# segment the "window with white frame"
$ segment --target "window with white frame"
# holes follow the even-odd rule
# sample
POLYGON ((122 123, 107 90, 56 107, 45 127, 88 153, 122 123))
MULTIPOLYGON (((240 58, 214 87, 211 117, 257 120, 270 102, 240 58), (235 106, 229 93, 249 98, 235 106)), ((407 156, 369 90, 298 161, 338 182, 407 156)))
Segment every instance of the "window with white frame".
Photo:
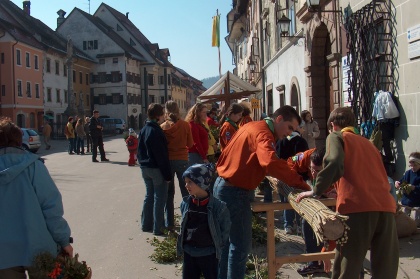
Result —
POLYGON ((26 94, 28 98, 31 98, 32 97, 31 88, 31 83, 28 81, 27 80, 26 87, 26 94))
POLYGON ((39 68, 39 59, 38 55, 34 55, 34 67, 37 71, 39 68))
POLYGON ((21 51, 20 49, 16 49, 16 64, 20 66, 21 64, 21 51))
POLYGON ((56 89, 56 102, 59 103, 61 102, 61 98, 60 89, 56 89))
POLYGON ((56 60, 55 63, 55 74, 58 75, 59 75, 59 70, 60 64, 58 60, 56 60))
POLYGON ((36 83, 35 86, 35 98, 39 99, 40 97, 40 88, 38 83, 36 83))
POLYGON ((68 91, 66 90, 64 90, 64 103, 68 103, 68 91))
POLYGON ((51 102, 52 100, 52 95, 51 88, 47 88, 47 102, 51 102))
POLYGON ((26 67, 29 68, 31 67, 30 60, 30 54, 29 52, 25 52, 25 57, 26 67))
POLYGON ((17 80, 17 91, 18 97, 23 97, 22 92, 22 82, 21 80, 17 80))
POLYGON ((46 72, 49 73, 51 72, 51 60, 50 59, 46 59, 46 72))

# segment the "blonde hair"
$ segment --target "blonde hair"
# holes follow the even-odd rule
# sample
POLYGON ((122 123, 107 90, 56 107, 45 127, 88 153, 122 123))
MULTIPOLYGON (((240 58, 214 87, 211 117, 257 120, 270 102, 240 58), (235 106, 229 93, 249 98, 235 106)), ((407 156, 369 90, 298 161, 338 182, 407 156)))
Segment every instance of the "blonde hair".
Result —
POLYGON ((174 122, 176 122, 179 118, 179 109, 178 104, 174 101, 170 100, 172 101, 167 101, 165 105, 165 112, 170 119, 174 122))
POLYGON ((199 113, 205 108, 206 108, 206 105, 202 103, 197 103, 192 107, 191 107, 186 116, 185 121, 189 122, 193 121, 197 123, 201 123, 201 121, 199 117, 199 113))

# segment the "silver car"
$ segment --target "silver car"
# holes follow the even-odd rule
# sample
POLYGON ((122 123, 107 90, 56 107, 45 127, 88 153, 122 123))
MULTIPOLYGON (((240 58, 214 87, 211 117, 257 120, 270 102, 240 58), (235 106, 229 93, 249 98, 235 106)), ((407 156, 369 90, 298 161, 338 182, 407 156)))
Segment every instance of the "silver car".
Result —
POLYGON ((35 130, 26 128, 21 128, 23 134, 22 137, 22 147, 27 150, 32 151, 30 152, 36 153, 41 146, 40 136, 38 134, 35 130))

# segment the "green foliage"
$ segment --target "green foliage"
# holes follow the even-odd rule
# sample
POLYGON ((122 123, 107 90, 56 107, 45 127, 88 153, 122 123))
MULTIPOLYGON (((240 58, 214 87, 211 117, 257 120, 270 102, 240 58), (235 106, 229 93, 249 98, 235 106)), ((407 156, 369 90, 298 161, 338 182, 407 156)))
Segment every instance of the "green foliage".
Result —
POLYGON ((402 200, 401 199, 404 194, 409 195, 411 193, 412 189, 413 188, 411 184, 410 184, 405 181, 403 181, 400 185, 400 186, 396 191, 397 196, 398 200, 402 200))
MULTIPOLYGON (((247 269, 245 277, 245 279, 268 279, 268 266, 266 258, 258 258, 256 255, 250 254, 248 260, 246 264, 247 269)), ((280 275, 277 271, 275 277, 276 279, 280 279, 280 275)))
POLYGON ((66 276, 67 277, 73 279, 84 279, 88 276, 89 270, 87 266, 85 261, 83 261, 79 262, 78 258, 79 256, 77 253, 74 258, 66 257, 64 259, 64 268, 66 276))
POLYGON ((85 261, 79 261, 79 256, 77 253, 74 257, 60 256, 54 257, 51 253, 45 252, 37 255, 34 259, 30 268, 29 266, 30 271, 34 278, 53 278, 76 279, 85 279, 88 275, 90 271, 85 261))
MULTIPOLYGON (((260 217, 258 215, 254 214, 252 220, 252 236, 253 240, 257 242, 259 244, 267 244, 267 240, 266 221, 260 217)), ((276 243, 280 241, 280 240, 279 236, 275 235, 275 241, 276 243)))
POLYGON ((47 252, 45 252, 38 254, 33 260, 31 268, 30 266, 31 274, 32 274, 37 278, 47 278, 48 274, 55 268, 55 264, 56 260, 51 254, 47 252))
POLYGON ((177 234, 175 233, 170 233, 167 237, 162 240, 160 240, 156 237, 155 237, 151 240, 148 241, 151 245, 155 247, 153 254, 148 257, 152 260, 157 263, 172 263, 180 259, 180 257, 177 257, 176 245, 177 241, 177 234))

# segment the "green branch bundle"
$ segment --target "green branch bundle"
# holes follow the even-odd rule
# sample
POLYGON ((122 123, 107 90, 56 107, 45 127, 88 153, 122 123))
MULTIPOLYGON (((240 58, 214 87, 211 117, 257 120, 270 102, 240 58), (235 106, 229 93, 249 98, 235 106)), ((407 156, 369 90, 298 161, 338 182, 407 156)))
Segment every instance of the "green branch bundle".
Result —
POLYGON ((334 212, 317 199, 309 197, 303 199, 297 204, 296 199, 300 192, 301 191, 291 187, 279 180, 273 177, 267 177, 274 192, 280 192, 282 195, 287 196, 290 204, 297 213, 305 219, 312 228, 315 234, 318 244, 332 240, 337 242, 337 244, 343 244, 347 242, 347 232, 349 228, 345 222, 348 218, 348 216, 342 215, 336 212, 334 212))
POLYGON ((398 199, 400 201, 404 194, 409 195, 411 193, 413 186, 407 182, 405 181, 403 181, 400 185, 400 187, 396 190, 396 194, 398 199))

